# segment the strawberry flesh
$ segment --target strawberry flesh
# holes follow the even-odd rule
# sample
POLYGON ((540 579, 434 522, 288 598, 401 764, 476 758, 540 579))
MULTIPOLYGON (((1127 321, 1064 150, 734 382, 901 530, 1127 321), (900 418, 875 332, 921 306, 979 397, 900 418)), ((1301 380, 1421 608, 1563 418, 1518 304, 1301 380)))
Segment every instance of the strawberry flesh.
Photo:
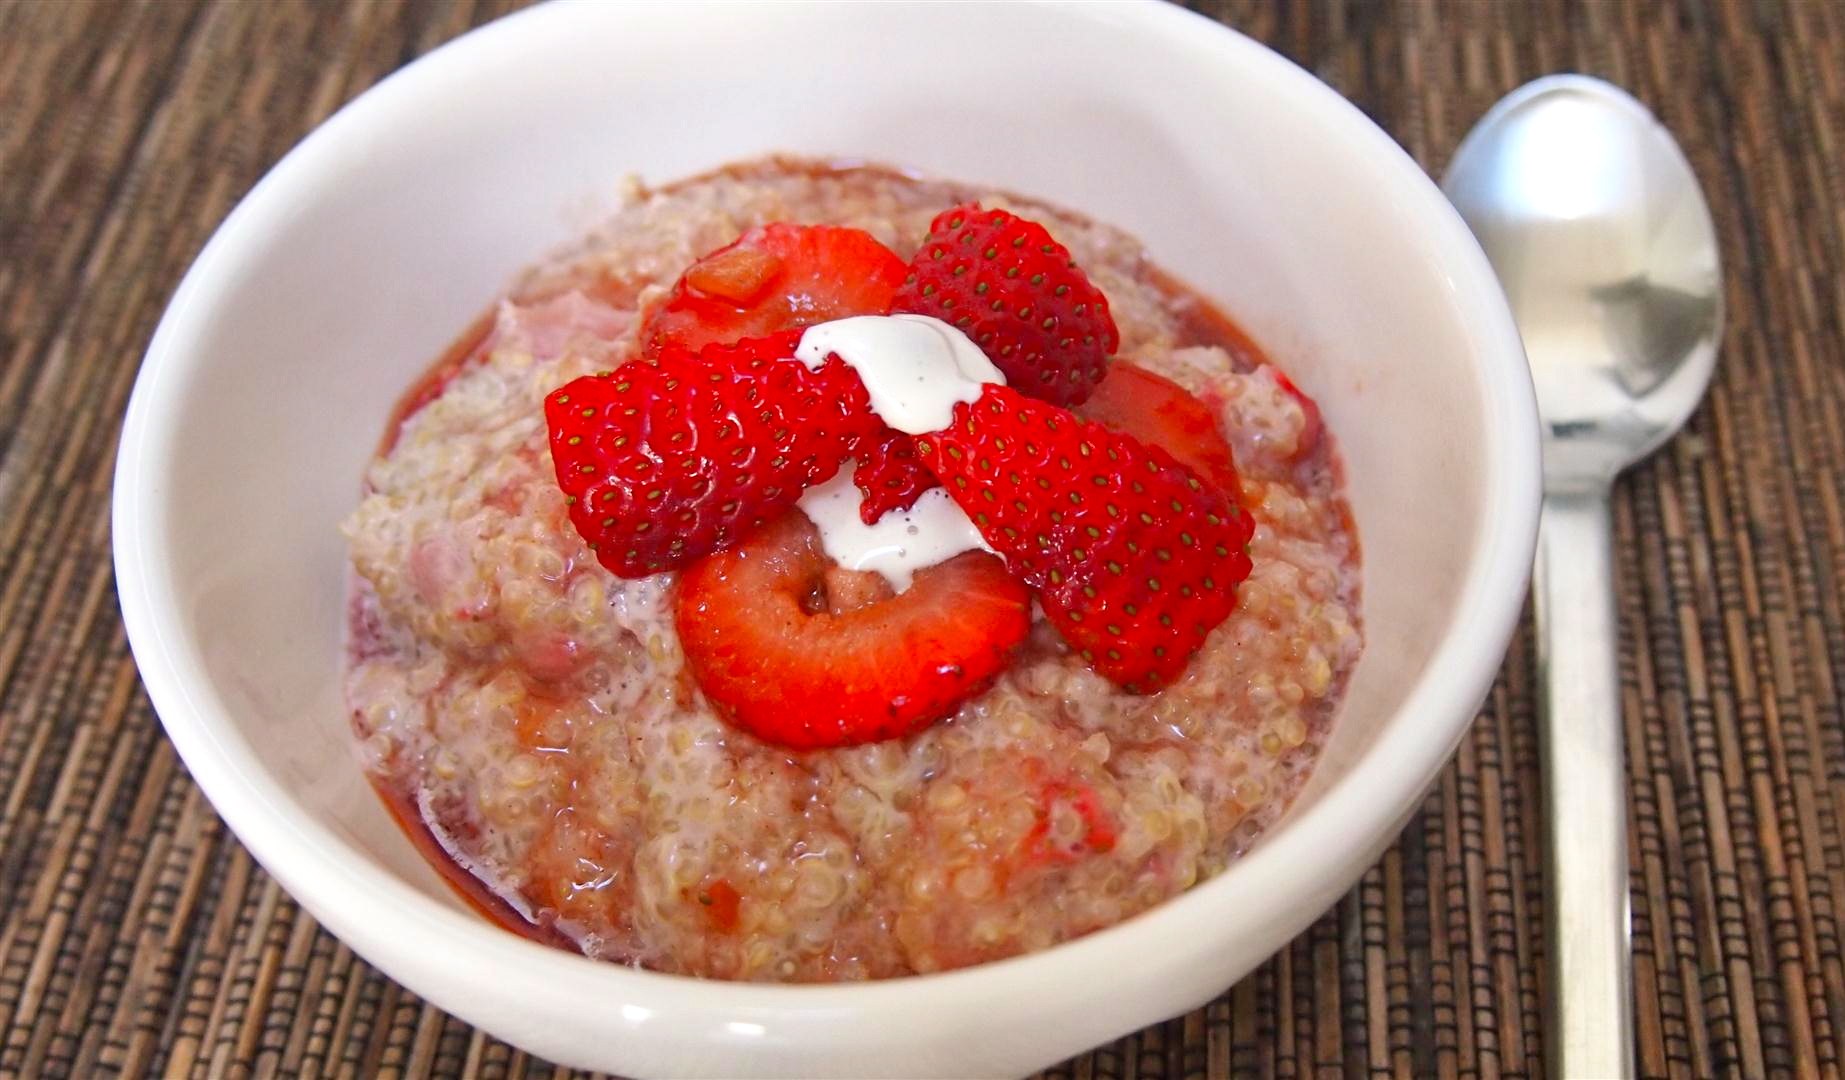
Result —
POLYGON ((725 300, 735 305, 747 305, 756 301, 784 267, 783 259, 762 249, 734 244, 703 259, 685 272, 683 279, 688 291, 708 297, 725 300))
POLYGON ((633 361, 610 373, 577 379, 546 398, 545 411, 555 471, 573 523, 606 568, 622 577, 638 577, 673 569, 734 542, 794 505, 805 489, 830 479, 859 442, 881 430, 858 375, 834 357, 814 371, 792 358, 800 333, 791 331, 734 345, 710 345, 695 353, 672 346, 654 362, 633 361))
POLYGON ((1222 436, 1213 409, 1179 385, 1138 365, 1117 360, 1092 396, 1075 412, 1112 430, 1159 447, 1234 500, 1239 497, 1240 483, 1231 448, 1222 436))
POLYGON ((1103 293, 1077 268, 1066 247, 1053 240, 1042 225, 1001 210, 984 210, 976 202, 953 207, 936 217, 894 300, 894 310, 931 315, 957 326, 982 348, 1016 391, 1069 407, 1084 400, 1104 377, 1107 360, 1119 345, 1119 335, 1103 293))
POLYGON ((733 243, 703 257, 682 275, 661 305, 652 312, 640 336, 646 356, 658 356, 671 345, 697 349, 711 343, 729 343, 853 315, 887 313, 907 270, 901 259, 865 231, 849 228, 776 222, 751 229, 733 243))
POLYGON ((1131 692, 1152 692, 1176 679, 1210 634, 1235 608, 1236 589, 1252 569, 1246 549, 1254 524, 1236 501, 1160 449, 1004 387, 988 385, 976 402, 958 405, 950 428, 915 439, 918 456, 939 478, 1014 574, 1037 589, 1047 618, 1094 669, 1131 692))
POLYGON ((882 583, 845 585, 821 549, 815 528, 801 514, 787 514, 738 546, 694 564, 680 579, 675 618, 688 665, 704 693, 733 724, 766 741, 797 749, 849 745, 909 735, 951 714, 1004 670, 1030 626, 1030 594, 992 555, 973 551, 919 572, 910 588, 893 596, 882 583))
POLYGON ((881 434, 861 445, 853 480, 861 495, 860 518, 867 525, 875 524, 885 513, 910 509, 925 490, 938 486, 935 475, 917 459, 911 435, 886 428, 881 434))

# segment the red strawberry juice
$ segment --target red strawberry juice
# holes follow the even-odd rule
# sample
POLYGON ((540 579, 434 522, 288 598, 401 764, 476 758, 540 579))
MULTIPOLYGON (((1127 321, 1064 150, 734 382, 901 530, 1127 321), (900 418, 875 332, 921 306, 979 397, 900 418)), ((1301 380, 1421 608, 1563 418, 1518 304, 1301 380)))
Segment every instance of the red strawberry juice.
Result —
POLYGON ((1203 301, 1156 271, 1132 237, 1064 211, 961 184, 917 180, 893 172, 769 159, 655 191, 632 188, 622 209, 580 245, 525 275, 478 334, 410 394, 365 476, 362 501, 345 526, 354 569, 346 691, 365 769, 430 857, 484 911, 510 927, 609 961, 714 978, 796 981, 862 980, 957 967, 1040 949, 1123 920, 1222 870, 1279 817, 1312 768, 1361 648, 1358 545, 1342 495, 1333 433, 1260 351, 1203 301), (1215 411, 1258 524, 1238 607, 1175 684, 1155 696, 1130 695, 1090 671, 1040 619, 1009 670, 951 718, 907 739, 803 753, 764 743, 722 722, 688 674, 674 621, 675 573, 624 581, 603 569, 569 523, 551 465, 541 402, 552 389, 636 355, 641 318, 692 261, 766 222, 832 223, 865 229, 906 259, 942 207, 977 198, 1043 222, 1105 293, 1122 336, 1118 355, 1182 385, 1215 411))

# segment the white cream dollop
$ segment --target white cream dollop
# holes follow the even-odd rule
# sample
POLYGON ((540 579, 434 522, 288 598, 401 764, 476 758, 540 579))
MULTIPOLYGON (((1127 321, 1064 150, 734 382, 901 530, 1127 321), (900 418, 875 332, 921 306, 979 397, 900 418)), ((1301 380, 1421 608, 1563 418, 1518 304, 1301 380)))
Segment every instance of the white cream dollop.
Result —
MULTIPOLYGON (((859 316, 818 324, 803 332, 795 358, 813 370, 834 354, 856 371, 867 390, 873 411, 891 428, 914 435, 948 427, 956 404, 978 400, 986 383, 1005 384, 1004 376, 965 333, 941 320, 918 314, 859 316)), ((925 491, 909 510, 889 512, 867 527, 858 516, 862 497, 851 479, 857 463, 849 460, 830 482, 808 490, 797 504, 817 528, 826 554, 847 569, 880 573, 899 593, 909 587, 916 572, 970 550, 990 550, 974 524, 943 488, 925 491)))
POLYGON ((805 492, 797 505, 817 527, 825 553, 843 568, 880 573, 898 593, 908 589, 916 572, 970 550, 990 550, 974 524, 942 487, 925 491, 909 510, 886 512, 874 525, 865 525, 859 515, 861 496, 852 479, 856 462, 848 461, 834 478, 805 492))
POLYGON ((915 436, 949 426, 955 404, 978 400, 986 383, 1004 384, 1006 380, 981 349, 959 329, 935 317, 913 314, 859 316, 813 325, 803 333, 795 357, 811 369, 818 369, 831 353, 856 370, 869 394, 872 410, 890 427, 915 436))

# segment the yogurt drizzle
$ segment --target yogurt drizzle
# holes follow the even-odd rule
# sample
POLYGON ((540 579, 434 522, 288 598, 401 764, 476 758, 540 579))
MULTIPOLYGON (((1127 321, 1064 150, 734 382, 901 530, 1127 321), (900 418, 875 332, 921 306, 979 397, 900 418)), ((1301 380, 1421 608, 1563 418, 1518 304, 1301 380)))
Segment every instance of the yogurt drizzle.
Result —
MULTIPOLYGON (((914 435, 947 427, 956 404, 978 400, 985 383, 1004 384, 1004 376, 963 332, 937 318, 904 313, 891 316, 859 316, 816 325, 804 331, 795 359, 817 369, 831 353, 856 370, 867 388, 873 410, 889 427, 914 435)), ((831 481, 807 491, 797 505, 817 527, 825 553, 844 568, 880 573, 899 593, 909 587, 916 572, 970 550, 989 550, 977 528, 943 488, 927 490, 909 510, 889 512, 867 527, 859 517, 861 497, 851 478, 856 463, 849 461, 831 481)))
POLYGON ((908 511, 888 511, 873 525, 864 525, 859 514, 861 496, 852 479, 853 462, 849 461, 831 481, 808 490, 797 505, 817 527, 825 553, 844 568, 879 573, 900 593, 909 587, 916 572, 970 550, 989 550, 977 528, 943 488, 926 490, 908 511))
POLYGON ((858 316, 815 325, 803 332, 795 357, 811 369, 818 369, 832 353, 857 371, 869 394, 872 409, 888 426, 915 436, 949 426, 955 404, 978 400, 984 383, 1005 384, 1005 378, 979 347, 960 330, 932 316, 901 314, 889 316, 858 316))

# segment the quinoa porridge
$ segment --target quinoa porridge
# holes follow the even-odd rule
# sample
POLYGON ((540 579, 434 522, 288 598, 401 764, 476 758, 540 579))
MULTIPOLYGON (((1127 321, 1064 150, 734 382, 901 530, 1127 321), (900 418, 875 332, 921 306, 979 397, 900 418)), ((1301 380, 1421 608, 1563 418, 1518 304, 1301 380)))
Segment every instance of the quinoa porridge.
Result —
POLYGON ((962 185, 772 159, 630 197, 586 242, 525 275, 487 320, 407 396, 364 480, 362 501, 345 526, 354 568, 346 691, 365 769, 443 869, 501 921, 596 958, 713 978, 800 981, 871 979, 957 967, 1039 949, 1124 920, 1222 870, 1280 815, 1313 766, 1361 647, 1358 547, 1342 495, 1335 448, 1312 405, 1219 315, 1154 270, 1133 238, 1062 210, 962 185), (726 722, 691 672, 675 616, 676 572, 627 579, 606 571, 572 524, 547 443, 545 397, 575 378, 615 368, 637 353, 643 321, 689 264, 771 220, 856 226, 907 258, 942 208, 973 199, 1042 222, 1106 296, 1121 339, 1114 355, 1170 379, 1210 407, 1231 449, 1254 531, 1235 607, 1172 684, 1154 694, 1131 694, 1097 673, 1037 610, 1008 666, 948 718, 907 737, 805 751, 764 742, 726 722))

